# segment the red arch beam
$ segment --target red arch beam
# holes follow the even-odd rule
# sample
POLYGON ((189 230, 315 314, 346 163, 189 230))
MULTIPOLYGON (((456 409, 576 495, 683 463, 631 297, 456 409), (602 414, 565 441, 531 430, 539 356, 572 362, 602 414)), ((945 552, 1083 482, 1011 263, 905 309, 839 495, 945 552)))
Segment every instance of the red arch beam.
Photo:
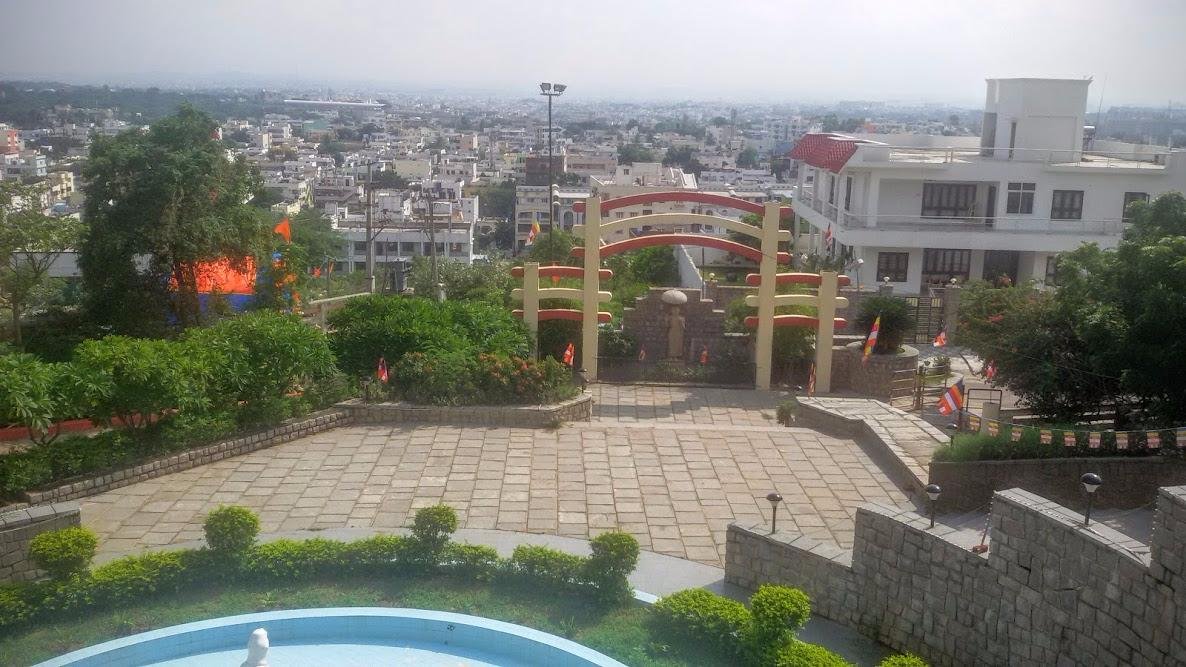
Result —
MULTIPOLYGON (((813 273, 780 273, 776 275, 776 285, 793 284, 798 284, 817 287, 821 284, 821 275, 813 273)), ((761 278, 760 274, 751 273, 746 276, 746 284, 752 286, 758 286, 761 282, 761 278)), ((838 275, 838 286, 849 286, 852 280, 846 275, 838 275)))
MULTIPOLYGON (((583 320, 583 315, 582 311, 574 309, 540 309, 538 312, 538 321, 560 320, 575 321, 579 322, 583 320)), ((600 311, 597 318, 599 323, 608 323, 612 321, 612 314, 608 312, 600 311)), ((520 318, 524 317, 522 309, 513 310, 513 315, 520 318)))
MULTIPOLYGON (((692 191, 668 191, 664 192, 648 192, 611 199, 601 202, 602 215, 616 209, 631 206, 663 202, 692 202, 730 208, 759 215, 764 213, 764 205, 733 197, 711 193, 692 191)), ((780 208, 780 217, 785 218, 790 217, 792 208, 785 206, 780 208)), ((575 212, 584 212, 585 202, 575 202, 572 207, 575 212)))
MULTIPOLYGON (((581 267, 565 266, 540 266, 539 271, 540 277, 583 278, 585 270, 581 267)), ((524 266, 516 266, 511 268, 511 276, 521 279, 524 275, 524 266)), ((607 280, 613 277, 613 271, 609 269, 599 269, 598 273, 600 280, 607 280)))
MULTIPOLYGON (((818 329, 819 323, 818 318, 805 315, 788 314, 786 315, 777 315, 773 318, 775 327, 796 327, 818 329)), ((745 327, 756 328, 758 325, 758 316, 747 316, 744 320, 745 327)), ((837 329, 841 329, 847 326, 847 320, 843 318, 834 318, 834 325, 837 329)))
MULTIPOLYGON (((602 258, 641 248, 666 245, 688 245, 708 247, 727 251, 747 258, 755 262, 760 262, 762 257, 760 250, 724 238, 694 234, 650 234, 631 238, 602 246, 600 250, 602 258)), ((777 252, 777 262, 789 265, 790 259, 790 252, 777 252)), ((572 247, 571 254, 575 257, 584 257, 584 246, 572 247)))

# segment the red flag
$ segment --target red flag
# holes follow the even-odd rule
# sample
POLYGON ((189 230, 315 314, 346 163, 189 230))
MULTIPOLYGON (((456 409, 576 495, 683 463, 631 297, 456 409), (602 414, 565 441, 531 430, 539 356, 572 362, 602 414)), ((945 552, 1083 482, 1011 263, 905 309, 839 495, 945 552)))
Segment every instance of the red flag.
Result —
POLYGON ((284 218, 273 228, 273 232, 282 236, 287 243, 291 243, 291 230, 290 223, 288 218, 284 218))
POLYGON ((379 360, 376 376, 382 383, 387 383, 389 378, 387 363, 382 355, 379 360))
POLYGON ((862 361, 863 364, 867 363, 869 357, 873 351, 877 343, 879 332, 880 318, 879 314, 875 319, 870 332, 865 343, 862 361))
POLYGON ((707 346, 704 346, 700 354, 699 361, 701 365, 707 365, 709 358, 709 354, 707 346))
POLYGON ((807 394, 809 397, 814 395, 816 387, 816 367, 814 363, 810 367, 807 389, 807 394))
POLYGON ((646 352, 645 347, 640 347, 638 355, 638 361, 645 361, 646 357, 646 352))
POLYGON ((826 247, 830 247, 832 243, 833 237, 832 230, 830 222, 823 235, 823 241, 826 247))
POLYGON ((562 363, 567 366, 572 366, 574 362, 575 350, 574 344, 570 342, 567 345, 563 353, 562 363))
POLYGON ((997 373, 997 369, 994 361, 990 360, 984 367, 983 372, 984 377, 989 380, 993 379, 997 373))
POLYGON ((321 267, 314 267, 312 271, 312 275, 315 277, 321 277, 322 273, 321 267))
POLYGON ((933 343, 934 347, 942 347, 946 346, 947 342, 947 335, 944 327, 936 334, 933 343))
POLYGON ((950 386, 938 403, 938 410, 940 414, 946 415, 961 410, 963 405, 964 384, 962 379, 955 384, 950 386))

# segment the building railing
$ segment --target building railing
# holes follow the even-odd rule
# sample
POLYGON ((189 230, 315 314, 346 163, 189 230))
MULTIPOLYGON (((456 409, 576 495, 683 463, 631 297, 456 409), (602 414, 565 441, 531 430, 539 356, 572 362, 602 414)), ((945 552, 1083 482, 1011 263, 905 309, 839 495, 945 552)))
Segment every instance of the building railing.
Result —
POLYGON ((1172 154, 1169 149, 1149 146, 1127 151, 1105 151, 1070 149, 1042 149, 995 147, 943 146, 926 147, 912 146, 898 146, 872 143, 858 144, 853 163, 906 162, 952 163, 961 160, 986 158, 1001 158, 1014 161, 1044 163, 1048 165, 1089 168, 1110 167, 1133 168, 1163 168, 1169 164, 1172 154))
POLYGON ((991 218, 971 216, 958 218, 898 215, 870 215, 841 212, 839 221, 842 228, 855 230, 876 229, 889 231, 1014 233, 1065 234, 1116 236, 1122 234, 1127 224, 1121 219, 1067 220, 1027 217, 998 217, 991 218))

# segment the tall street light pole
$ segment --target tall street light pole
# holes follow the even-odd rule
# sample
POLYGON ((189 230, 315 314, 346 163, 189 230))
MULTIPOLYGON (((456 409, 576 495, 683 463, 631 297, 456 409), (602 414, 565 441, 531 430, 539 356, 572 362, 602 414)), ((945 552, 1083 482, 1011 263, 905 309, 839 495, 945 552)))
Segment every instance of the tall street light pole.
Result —
POLYGON ((546 96, 548 103, 548 121, 547 125, 548 139, 548 179, 549 225, 549 244, 554 240, 554 226, 555 210, 558 202, 555 200, 553 166, 553 134, 552 111, 552 99, 561 95, 566 89, 566 85, 558 83, 555 84, 545 82, 540 83, 541 95, 546 96))

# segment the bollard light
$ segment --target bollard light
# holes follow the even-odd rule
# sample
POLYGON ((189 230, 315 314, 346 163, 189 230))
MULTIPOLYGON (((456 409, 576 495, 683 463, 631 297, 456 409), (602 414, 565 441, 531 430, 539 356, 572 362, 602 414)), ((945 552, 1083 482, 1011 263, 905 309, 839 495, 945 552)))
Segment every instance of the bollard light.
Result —
POLYGON ((924 490, 930 501, 930 523, 929 527, 933 528, 935 524, 935 507, 942 491, 941 487, 937 484, 931 483, 926 486, 924 490))
POLYGON ((1094 494, 1102 484, 1102 479, 1097 473, 1086 473, 1081 476, 1080 481, 1084 490, 1087 495, 1087 503, 1085 515, 1084 526, 1089 525, 1092 506, 1092 501, 1094 494))
POLYGON ((771 492, 765 498, 771 503, 772 509, 772 525, 770 533, 773 534, 776 532, 777 518, 777 510, 778 504, 782 502, 783 498, 778 492, 771 492))

